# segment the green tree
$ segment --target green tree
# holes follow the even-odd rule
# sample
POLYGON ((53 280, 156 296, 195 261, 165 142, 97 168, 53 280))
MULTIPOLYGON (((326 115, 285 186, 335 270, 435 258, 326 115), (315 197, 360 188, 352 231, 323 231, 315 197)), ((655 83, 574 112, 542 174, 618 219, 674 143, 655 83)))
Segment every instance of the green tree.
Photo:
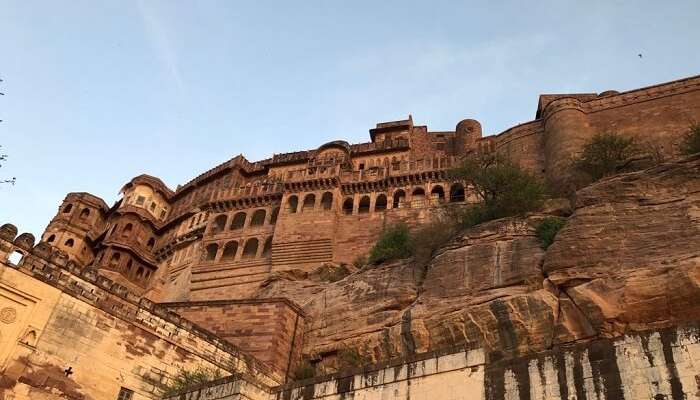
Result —
POLYGON ((683 155, 690 155, 700 153, 700 124, 696 124, 691 126, 681 143, 680 149, 683 155))
POLYGON ((160 386, 163 392, 163 397, 171 396, 190 387, 199 385, 224 377, 219 369, 212 369, 200 366, 195 369, 191 370, 180 369, 175 377, 168 382, 168 384, 160 386))
POLYGON ((375 265, 385 261, 409 257, 411 253, 409 245, 409 229, 404 223, 398 223, 400 224, 390 225, 381 233, 377 242, 371 250, 369 255, 368 262, 375 265))
POLYGON ((581 153, 573 162, 574 169, 590 178, 590 181, 596 181, 604 177, 613 175, 619 172, 629 165, 635 156, 640 155, 641 151, 634 138, 629 137, 625 137, 615 133, 601 133, 594 136, 590 141, 585 144, 581 153))
POLYGON ((394 259, 413 257, 417 265, 424 266, 430 261, 435 251, 452 239, 460 228, 473 226, 486 221, 499 218, 522 215, 540 208, 544 199, 545 191, 539 180, 506 159, 493 155, 467 158, 458 168, 451 171, 450 176, 454 179, 464 181, 472 187, 482 202, 465 208, 446 206, 436 214, 432 221, 411 230, 404 224, 391 225, 384 230, 369 255, 369 263, 375 264, 394 259))
POLYGON ((535 228, 536 235, 540 242, 542 248, 546 249, 553 243, 556 236, 559 231, 563 228, 566 223, 566 219, 559 217, 547 217, 538 223, 535 228))
POLYGON ((462 225, 471 226, 488 220, 512 216, 522 215, 540 208, 545 196, 545 189, 541 182, 529 173, 507 159, 496 154, 469 157, 450 173, 453 178, 464 181, 472 187, 477 196, 483 203, 472 207, 463 212, 461 218, 462 225))

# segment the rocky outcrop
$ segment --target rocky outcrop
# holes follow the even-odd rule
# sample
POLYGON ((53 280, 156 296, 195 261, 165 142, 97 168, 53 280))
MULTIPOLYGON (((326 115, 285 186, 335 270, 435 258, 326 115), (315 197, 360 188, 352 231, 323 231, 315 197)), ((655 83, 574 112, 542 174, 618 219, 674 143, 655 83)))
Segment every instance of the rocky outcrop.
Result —
POLYGON ((700 155, 683 160, 664 164, 644 171, 616 176, 597 183, 578 192, 575 213, 549 249, 544 264, 544 271, 551 282, 567 294, 570 298, 587 316, 596 333, 605 336, 617 336, 626 332, 670 326, 681 322, 700 318, 700 155))
POLYGON ((302 305, 308 319, 304 353, 330 367, 337 367, 337 351, 350 346, 375 360, 428 351, 454 345, 485 347, 492 358, 510 357, 597 337, 614 337, 628 332, 661 328, 700 318, 700 157, 694 157, 603 180, 578 192, 571 216, 547 251, 542 249, 533 228, 544 215, 534 215, 522 220, 509 219, 493 221, 465 231, 438 252, 426 268, 420 267, 408 260, 358 270, 331 284, 303 274, 288 273, 271 278, 258 292, 259 297, 287 297, 302 305))

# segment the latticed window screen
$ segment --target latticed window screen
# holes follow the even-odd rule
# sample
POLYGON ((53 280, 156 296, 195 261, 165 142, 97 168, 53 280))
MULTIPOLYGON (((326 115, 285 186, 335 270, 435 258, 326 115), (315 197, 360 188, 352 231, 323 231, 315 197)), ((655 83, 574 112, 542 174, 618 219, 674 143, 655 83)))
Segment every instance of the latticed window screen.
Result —
POLYGON ((134 392, 132 390, 125 388, 121 387, 117 400, 132 400, 134 392))

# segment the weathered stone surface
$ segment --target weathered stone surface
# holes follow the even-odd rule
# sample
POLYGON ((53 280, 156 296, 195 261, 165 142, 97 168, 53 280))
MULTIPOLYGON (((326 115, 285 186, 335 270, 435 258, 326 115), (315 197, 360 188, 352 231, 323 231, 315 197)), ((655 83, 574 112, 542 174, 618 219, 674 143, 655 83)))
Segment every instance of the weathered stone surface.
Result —
POLYGON ((400 262, 376 267, 367 267, 337 282, 329 283, 317 280, 302 279, 307 275, 290 273, 277 275, 277 278, 267 283, 258 294, 259 297, 287 297, 301 305, 306 315, 306 329, 304 341, 304 353, 310 356, 326 358, 330 364, 335 364, 336 350, 348 347, 357 348, 369 357, 380 359, 401 354, 401 326, 403 314, 415 300, 418 294, 418 287, 423 271, 404 262, 400 262))
POLYGON ((602 335, 616 336, 627 331, 667 326, 700 317, 700 238, 700 157, 696 156, 638 172, 626 174, 607 179, 578 192, 574 214, 548 251, 544 264, 544 270, 552 282, 564 291, 587 316, 595 330, 602 335))
POLYGON ((417 267, 407 260, 357 271, 335 283, 327 283, 309 274, 290 271, 270 279, 256 294, 260 297, 287 297, 301 304, 308 317, 304 352, 328 366, 335 366, 334 351, 351 345, 375 360, 424 352, 455 345, 485 348, 494 357, 513 357, 567 343, 598 337, 615 337, 627 332, 660 328, 700 318, 700 231, 700 158, 696 157, 605 180, 579 192, 573 214, 548 251, 542 250, 533 228, 542 216, 534 215, 522 220, 505 219, 484 224, 466 231, 439 252, 425 269, 417 267))

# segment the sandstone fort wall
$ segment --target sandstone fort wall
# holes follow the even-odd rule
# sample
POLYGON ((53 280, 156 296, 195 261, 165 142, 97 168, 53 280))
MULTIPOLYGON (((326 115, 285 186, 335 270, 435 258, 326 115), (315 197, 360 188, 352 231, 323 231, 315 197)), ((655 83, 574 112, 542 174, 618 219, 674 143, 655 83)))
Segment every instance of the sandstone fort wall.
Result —
POLYGON ((286 380, 295 369, 301 359, 304 328, 303 312, 295 305, 285 299, 266 299, 264 300, 215 301, 172 303, 161 304, 166 308, 214 333, 219 337, 233 344, 243 352, 253 356, 267 365, 286 380))
POLYGON ((481 349, 448 349, 402 360, 397 360, 351 372, 322 377, 273 388, 270 393, 265 393, 241 379, 229 378, 169 399, 185 399, 229 400, 233 399, 270 400, 354 399, 359 400, 388 399, 424 400, 439 399, 529 400, 550 399, 608 400, 687 399, 695 397, 700 389, 700 332, 697 325, 670 329, 637 333, 613 339, 604 339, 505 361, 493 359, 481 349))
POLYGON ((0 395, 13 399, 113 399, 123 389, 132 391, 135 399, 155 399, 160 397, 161 390, 181 369, 190 370, 201 368, 220 371, 224 376, 233 373, 247 374, 268 385, 283 382, 283 376, 224 340, 169 311, 137 296, 93 271, 82 271, 63 254, 54 252, 44 243, 31 248, 32 238, 27 234, 20 235, 13 243, 8 226, 4 226, 0 240, 0 359, 3 371, 0 380, 0 395), (22 258, 14 264, 9 259, 9 254, 22 254, 22 258))

